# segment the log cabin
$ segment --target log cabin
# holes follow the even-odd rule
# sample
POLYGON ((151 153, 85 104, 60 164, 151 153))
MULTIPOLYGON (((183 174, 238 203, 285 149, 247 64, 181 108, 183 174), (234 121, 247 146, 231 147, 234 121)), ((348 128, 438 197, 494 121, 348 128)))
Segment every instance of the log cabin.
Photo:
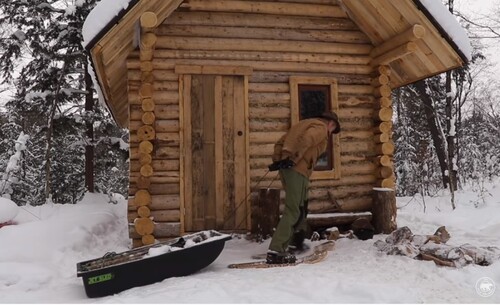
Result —
MULTIPOLYGON (((277 219, 279 202, 284 200, 277 172, 267 172, 275 141, 299 120, 312 117, 324 110, 333 110, 338 114, 342 128, 341 133, 333 137, 326 153, 319 161, 311 178, 308 221, 312 226, 329 227, 352 223, 356 218, 369 218, 379 232, 388 233, 396 228, 395 179, 393 165, 392 116, 391 90, 463 66, 470 58, 470 45, 462 28, 446 9, 437 13, 428 0, 259 0, 130 0, 127 8, 117 12, 86 44, 95 73, 95 81, 102 97, 118 125, 130 130, 130 162, 128 219, 134 247, 149 244, 195 231, 210 229, 235 232, 256 231, 267 218, 277 219)), ((86 23, 93 23, 91 12, 86 23)))

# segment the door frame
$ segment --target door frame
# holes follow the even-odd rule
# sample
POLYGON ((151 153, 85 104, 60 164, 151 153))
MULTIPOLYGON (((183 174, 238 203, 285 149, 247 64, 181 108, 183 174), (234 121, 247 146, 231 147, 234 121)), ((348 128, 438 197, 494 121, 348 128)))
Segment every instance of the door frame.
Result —
MULTIPOLYGON (((192 212, 188 209, 192 208, 192 204, 186 204, 187 192, 192 192, 192 189, 186 184, 187 180, 191 178, 191 173, 186 173, 185 166, 190 161, 191 143, 191 129, 186 123, 191 121, 191 111, 186 111, 186 103, 191 101, 191 75, 215 75, 216 79, 215 84, 216 88, 221 85, 221 76, 242 76, 244 84, 243 95, 244 95, 245 139, 246 146, 245 153, 246 166, 245 189, 245 198, 246 230, 251 230, 251 201, 247 196, 250 192, 249 127, 249 117, 248 78, 253 72, 253 68, 244 66, 192 65, 175 65, 175 72, 179 77, 179 120, 180 152, 180 221, 181 235, 189 232, 186 229, 186 223, 192 222, 192 212)), ((222 147, 222 140, 220 136, 216 135, 216 162, 220 162, 221 158, 218 146, 222 147)), ((215 90, 216 98, 215 107, 217 116, 222 113, 222 104, 217 101, 222 99, 218 95, 218 90, 215 90)), ((221 175, 220 171, 223 167, 216 165, 216 188, 222 187, 221 175)), ((216 133, 221 132, 222 124, 217 122, 223 120, 216 120, 216 129, 216 133)), ((234 203, 236 210, 243 201, 234 203)), ((235 214, 235 219, 240 219, 235 214)), ((216 208, 219 208, 216 201, 216 208)))

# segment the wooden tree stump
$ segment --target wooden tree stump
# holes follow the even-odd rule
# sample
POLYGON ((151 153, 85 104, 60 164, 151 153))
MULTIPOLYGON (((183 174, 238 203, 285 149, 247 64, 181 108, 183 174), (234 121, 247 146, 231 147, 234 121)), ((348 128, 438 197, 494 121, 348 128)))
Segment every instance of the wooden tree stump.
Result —
POLYGON ((397 228, 396 219, 397 210, 396 205, 396 199, 394 190, 387 188, 374 188, 373 196, 372 217, 372 222, 375 229, 375 233, 378 234, 382 233, 384 234, 388 234, 392 232, 397 228))
POLYGON ((267 238, 268 236, 272 236, 274 229, 278 224, 279 220, 280 189, 273 189, 263 188, 259 189, 258 196, 252 207, 252 233, 257 235, 263 238, 267 238))

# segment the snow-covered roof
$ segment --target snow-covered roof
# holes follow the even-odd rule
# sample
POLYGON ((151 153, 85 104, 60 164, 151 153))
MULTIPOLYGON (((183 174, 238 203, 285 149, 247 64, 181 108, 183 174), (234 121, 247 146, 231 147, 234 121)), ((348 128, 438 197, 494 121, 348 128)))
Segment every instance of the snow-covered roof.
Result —
POLYGON ((467 60, 471 60, 472 56, 472 48, 470 40, 465 30, 459 23, 457 20, 445 6, 441 1, 433 0, 418 0, 420 3, 442 28, 442 30, 448 34, 450 39, 454 42, 456 46, 463 54, 467 59, 467 60))
MULTIPOLYGON (((471 59, 471 46, 465 31, 454 17, 439 0, 380 0, 363 4, 358 0, 339 0, 338 4, 371 42, 374 47, 378 47, 417 25, 425 29, 425 35, 413 43, 417 46, 416 51, 388 63, 393 72, 391 76, 391 88, 397 88, 417 81, 461 66, 471 59), (384 11, 390 12, 390 14, 380 14, 384 11)), ((88 16, 83 29, 84 47, 92 53, 92 64, 96 73, 95 79, 100 83, 95 86, 101 88, 103 97, 115 120, 122 127, 128 127, 128 102, 127 90, 124 86, 123 76, 127 74, 126 58, 136 49, 137 21, 144 12, 153 11, 158 14, 158 19, 161 23, 184 2, 180 0, 101 0, 88 16)), ((190 12, 189 4, 186 5, 184 14, 190 12)), ((210 25, 213 20, 204 20, 205 24, 210 25)), ((286 6, 288 2, 277 3, 286 6)), ((254 10, 247 13, 255 14, 254 10)))
POLYGON ((135 4, 138 0, 101 0, 88 15, 85 21, 82 29, 83 39, 83 47, 92 46, 91 42, 96 38, 107 28, 115 24, 121 16, 125 14, 127 10, 135 4))

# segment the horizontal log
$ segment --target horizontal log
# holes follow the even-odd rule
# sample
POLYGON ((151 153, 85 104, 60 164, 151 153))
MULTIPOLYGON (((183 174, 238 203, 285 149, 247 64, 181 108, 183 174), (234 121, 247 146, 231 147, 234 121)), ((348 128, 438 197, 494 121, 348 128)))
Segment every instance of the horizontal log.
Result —
POLYGON ((386 142, 388 143, 384 143, 376 145, 375 150, 378 155, 393 155, 395 148, 394 143, 390 142, 386 142))
MULTIPOLYGON (((179 85, 178 81, 164 81, 158 80, 160 81, 154 81, 151 83, 153 91, 174 91, 178 90, 179 86, 179 85)), ((143 80, 132 80, 128 81, 129 91, 138 90, 144 82, 143 80)))
MULTIPOLYGON (((170 120, 179 118, 179 105, 156 105, 155 107, 154 114, 157 120, 170 120)), ((130 120, 142 120, 142 116, 144 112, 140 105, 130 105, 130 120)))
POLYGON ((136 218, 133 220, 135 231, 135 232, 141 236, 145 235, 152 234, 154 230, 154 224, 152 220, 148 218, 136 218))
MULTIPOLYGON (((147 140, 139 143, 138 150, 139 153, 148 154, 149 154, 153 151, 154 147, 151 141, 147 141, 147 140)), ((132 147, 132 145, 129 146, 132 147)))
POLYGON ((372 216, 370 212, 363 212, 359 213, 339 213, 317 214, 309 214, 307 217, 307 224, 313 228, 324 227, 328 227, 328 228, 332 227, 345 225, 352 224, 355 220, 360 219, 365 219, 371 222, 372 216))
POLYGON ((255 27, 279 28, 290 29, 307 29, 330 30, 359 30, 355 24, 351 20, 344 18, 327 18, 315 17, 287 16, 258 14, 240 13, 224 13, 202 12, 174 12, 162 23, 165 25, 188 25, 211 26, 255 27))
MULTIPOLYGON (((155 90, 151 95, 152 99, 156 105, 175 105, 179 103, 179 95, 178 91, 155 90)), ((128 98, 129 104, 134 105, 142 105, 142 99, 137 91, 128 91, 128 98)))
MULTIPOLYGON (((249 83, 248 90, 249 88, 249 94, 252 95, 255 93, 290 93, 290 88, 289 83, 249 83)), ((290 97, 289 94, 288 97, 290 97)))
POLYGON ((384 179, 382 179, 378 180, 376 185, 383 188, 390 188, 394 189, 395 187, 395 179, 392 177, 384 179))
POLYGON ((393 113, 393 112, 392 108, 383 108, 376 110, 373 114, 373 118, 379 121, 386 122, 392 121, 393 113))
POLYGON ((383 122, 382 122, 378 125, 374 127, 374 132, 377 133, 392 133, 393 124, 392 121, 385 121, 383 122))
POLYGON ((338 93, 340 94, 361 95, 372 95, 373 93, 373 87, 369 85, 338 85, 338 93))
POLYGON ((137 130, 135 134, 131 134, 130 137, 130 142, 139 142, 149 140, 149 141, 154 139, 156 135, 156 133, 153 127, 149 125, 143 125, 137 130))
POLYGON ((388 85, 389 83, 389 77, 386 75, 385 75, 381 74, 383 75, 378 75, 372 79, 371 84, 372 87, 377 87, 383 85, 388 85))
MULTIPOLYGON (((151 197, 151 202, 148 207, 152 210, 175 210, 180 209, 180 197, 177 195, 155 195, 151 197)), ((128 209, 133 211, 137 209, 137 207, 135 204, 133 195, 128 198, 128 209)))
POLYGON ((139 190, 134 193, 134 205, 138 207, 143 206, 148 206, 151 202, 151 195, 149 191, 145 190, 139 190))
POLYGON ((293 3, 242 1, 216 1, 190 0, 184 6, 191 11, 206 11, 223 12, 246 13, 257 13, 261 14, 303 16, 338 18, 347 18, 346 13, 338 6, 311 4, 293 3))
POLYGON ((257 83, 280 83, 289 82, 290 76, 320 77, 326 77, 335 78, 338 84, 365 84, 369 85, 371 80, 370 74, 366 75, 347 74, 339 73, 332 73, 312 72, 304 71, 298 72, 276 71, 255 71, 249 78, 250 83, 254 82, 257 83))
POLYGON ((392 99, 389 97, 380 97, 380 98, 376 100, 374 104, 376 108, 384 108, 391 107, 392 105, 392 99))
MULTIPOLYGON (((345 164, 341 166, 341 176, 348 176, 363 175, 367 174, 368 175, 373 175, 377 166, 374 162, 366 161, 364 162, 355 163, 349 164, 345 164)), ((250 170, 250 176, 253 180, 253 178, 259 178, 264 176, 268 170, 267 168, 255 168, 250 170)), ((270 175, 273 176, 275 175, 270 175)))
POLYGON ((333 198, 337 199, 354 198, 364 196, 370 196, 373 191, 373 184, 367 184, 363 185, 344 186, 334 187, 321 187, 319 188, 315 187, 311 187, 308 193, 309 199, 322 200, 330 200, 330 196, 333 196, 333 198))
POLYGON ((140 20, 140 25, 143 31, 148 32, 148 31, 152 31, 158 24, 158 20, 157 15, 153 12, 148 11, 150 12, 145 12, 141 15, 140 20))
MULTIPOLYGON (((178 160, 180 156, 180 147, 168 147, 160 146, 154 150, 152 157, 155 159, 160 159, 165 161, 170 160, 170 162, 165 164, 167 170, 170 170, 176 166, 178 167, 178 160)), ((133 161, 139 159, 140 155, 140 152, 138 147, 131 146, 129 149, 130 151, 130 157, 133 161)))
POLYGON ((140 172, 141 176, 147 177, 151 177, 154 173, 154 171, 151 165, 152 164, 143 164, 145 165, 141 165, 140 172))
POLYGON ((373 107, 373 105, 375 98, 372 96, 361 96, 343 95, 339 95, 338 100, 339 100, 339 104, 341 108, 346 107, 359 107, 363 106, 368 107, 373 107))
POLYGON ((137 210, 136 212, 129 212, 128 215, 129 222, 134 222, 132 221, 136 218, 148 218, 151 214, 151 210, 146 206, 140 206, 137 210), (135 214, 136 215, 131 215, 131 214, 135 214))
MULTIPOLYGON (((373 173, 368 175, 362 175, 344 176, 340 179, 334 180, 314 180, 314 179, 310 181, 310 187, 325 187, 346 186, 350 186, 366 184, 370 183, 374 185, 377 183, 377 179, 373 173)), ((268 174, 265 179, 261 179, 261 185, 264 185, 266 187, 281 188, 282 186, 278 176, 277 178, 275 174, 268 174)), ((255 184, 263 177, 252 177, 251 181, 255 184)), ((252 192, 256 191, 256 187, 252 186, 252 192)))
MULTIPOLYGON (((151 211, 150 218, 152 218, 153 222, 179 222, 180 220, 180 211, 178 210, 157 210, 155 211, 151 211)), ((129 211, 128 214, 128 220, 129 222, 133 222, 135 218, 138 218, 138 212, 129 211)))
MULTIPOLYGON (((153 125, 155 130, 160 133, 165 132, 179 132, 179 121, 177 120, 155 120, 154 124, 153 125)), ((129 131, 132 133, 140 128, 143 124, 143 121, 133 120, 129 122, 129 131)))
POLYGON ((295 52, 334 54, 367 55, 372 49, 371 44, 357 44, 316 42, 284 41, 259 39, 217 38, 183 37, 173 36, 159 36, 156 48, 161 49, 188 50, 205 50, 228 51, 253 51, 286 52, 292 50, 295 52))
POLYGON ((180 148, 178 147, 165 147, 161 146, 156 149, 154 153, 154 157, 160 159, 179 159, 180 157, 180 148))
POLYGON ((280 139, 286 132, 251 132, 249 136, 250 143, 274 143, 280 139))
MULTIPOLYGON (((177 160, 156 160, 154 158, 151 164, 153 168, 158 174, 159 175, 164 172, 171 172, 177 170, 178 172, 179 168, 179 161, 177 160)), ((131 176, 135 175, 138 176, 138 173, 140 169, 140 163, 136 160, 131 160, 130 165, 130 174, 131 176)))
POLYGON ((151 60, 147 61, 143 60, 141 60, 138 67, 139 68, 141 72, 152 72, 153 70, 153 65, 151 60))
POLYGON ((353 43, 364 44, 371 43, 369 39, 363 32, 358 31, 327 30, 279 28, 259 27, 255 26, 249 27, 214 26, 206 25, 201 26, 195 25, 163 25, 158 28, 157 33, 158 36, 192 36, 201 37, 224 38, 241 38, 268 39, 304 41, 315 41, 330 42, 353 43))
POLYGON ((355 119, 364 118, 372 118, 374 114, 374 112, 373 108, 342 108, 337 111, 338 116, 341 120, 350 119, 357 118, 355 119))
MULTIPOLYGON (((152 125, 154 124, 155 120, 155 116, 153 112, 149 111, 145 111, 142 117, 142 122, 146 125, 152 125)), ((154 126, 151 128, 154 130, 155 130, 154 126)), ((139 128, 138 133, 140 130, 139 128)))
POLYGON ((380 166, 382 167, 378 167, 375 172, 377 177, 377 178, 386 179, 392 177, 394 173, 392 166, 380 166))
MULTIPOLYGON (((178 183, 176 184, 154 184, 152 183, 149 188, 149 191, 152 196, 155 195, 178 195, 180 192, 180 188, 178 183)), ((131 183, 129 187, 129 194, 134 194, 137 190, 136 186, 135 185, 131 183)))
POLYGON ((280 105, 289 106, 291 98, 290 93, 251 93, 253 92, 249 93, 249 102, 251 106, 257 106, 280 105))
POLYGON ((129 140, 131 144, 136 143, 138 143, 144 140, 151 140, 155 141, 159 144, 167 146, 179 146, 180 140, 179 133, 155 133, 153 138, 147 137, 149 138, 143 138, 138 135, 131 134, 129 140))
MULTIPOLYGON (((153 235, 157 238, 168 237, 175 237, 180 236, 180 223, 176 222, 155 222, 154 225, 153 235)), ((133 227, 134 226, 129 226, 129 234, 130 238, 136 239, 141 237, 136 233, 133 227)))
MULTIPOLYGON (((292 72, 310 72, 312 71, 320 73, 362 74, 369 75, 373 69, 367 65, 335 64, 313 63, 279 62, 268 62, 241 60, 199 60, 195 59, 191 60, 185 60, 181 59, 177 60, 163 59, 153 59, 153 68, 160 70, 164 69, 168 70, 173 69, 177 65, 201 65, 208 66, 212 65, 231 66, 244 66, 252 68, 256 71, 266 71, 281 72, 285 71, 292 72)), ((131 59, 127 61, 127 69, 137 69, 140 63, 138 59, 131 59)), ((259 44, 261 42, 257 41, 253 43, 259 44)), ((289 47, 293 49, 293 45, 289 47)))
POLYGON ((313 200, 309 202, 309 211, 311 214, 318 213, 348 212, 360 212, 371 211, 373 200, 372 196, 363 196, 363 197, 343 199, 336 200, 336 205, 330 201, 322 200, 321 201, 313 200))
MULTIPOLYGON (((373 139, 369 139, 368 141, 353 141, 341 142, 341 153, 355 153, 370 152, 376 155, 375 146, 376 145, 373 141, 373 139)), ((274 151, 274 143, 264 144, 260 144, 250 145, 250 156, 271 156, 274 151)))
POLYGON ((150 245, 154 244, 156 239, 155 238, 153 235, 149 234, 147 235, 142 236, 141 240, 142 244, 146 246, 146 245, 150 245))
POLYGON ((351 139, 366 140, 370 139, 374 137, 374 135, 373 131, 365 130, 361 131, 343 131, 340 133, 340 137, 342 140, 351 139))
MULTIPOLYGON (((180 182, 179 173, 172 173, 172 175, 168 176, 162 176, 156 177, 158 176, 153 176, 149 177, 150 183, 160 184, 165 183, 178 183, 180 182)), ((139 177, 135 176, 130 176, 129 179, 130 183, 137 183, 139 177)))
POLYGON ((370 54, 371 58, 376 58, 406 43, 418 40, 424 37, 426 31, 424 27, 418 24, 415 24, 407 30, 401 33, 390 39, 378 46, 374 48, 370 54))
POLYGON ((390 138, 389 134, 387 133, 382 133, 380 134, 376 134, 374 137, 375 144, 376 143, 382 143, 389 142, 390 138))
POLYGON ((140 70, 136 69, 128 69, 127 71, 128 81, 129 81, 151 82, 151 78, 149 81, 145 81, 144 78, 147 77, 152 78, 153 81, 178 81, 179 79, 179 75, 174 74, 174 70, 173 68, 170 70, 154 70, 150 72, 152 73, 142 73, 140 70))
POLYGON ((370 119, 364 118, 356 118, 352 119, 342 119, 341 123, 342 127, 342 131, 348 131, 346 130, 353 131, 359 131, 373 129, 373 120, 371 117, 370 119))
POLYGON ((249 110, 249 118, 251 119, 255 118, 264 119, 289 119, 291 115, 291 111, 290 108, 286 107, 251 107, 249 110))
POLYGON ((374 75, 383 75, 390 76, 392 72, 391 68, 389 66, 385 65, 383 65, 375 67, 374 71, 374 75))
POLYGON ((253 73, 253 69, 251 67, 234 65, 232 66, 225 65, 223 66, 205 65, 201 64, 200 65, 192 64, 179 64, 175 66, 175 73, 180 75, 185 74, 189 74, 222 75, 239 75, 237 76, 246 75, 250 75, 253 73))
POLYGON ((266 121, 258 119, 251 119, 253 120, 249 120, 249 124, 250 132, 271 131, 275 132, 282 131, 286 131, 290 128, 290 124, 289 120, 284 121, 270 120, 266 121))
POLYGON ((392 89, 387 85, 382 85, 382 86, 374 88, 373 93, 374 96, 378 98, 379 97, 383 97, 390 98, 390 97, 392 93, 392 89))
POLYGON ((151 164, 152 160, 152 158, 151 154, 149 154, 139 153, 139 164, 140 162, 141 166, 147 164, 151 164))
POLYGON ((381 155, 383 156, 378 156, 376 159, 377 163, 382 166, 393 166, 393 163, 391 157, 387 155, 381 155))
MULTIPOLYGON (((295 52, 291 52, 284 50, 280 52, 272 51, 253 51, 249 48, 235 51, 231 51, 226 49, 222 50, 214 50, 215 47, 209 50, 191 50, 187 49, 177 50, 172 47, 168 49, 159 49, 155 51, 155 58, 172 59, 194 59, 217 60, 247 60, 269 62, 303 62, 339 64, 348 64, 369 65, 371 58, 366 55, 352 55, 340 54, 318 53, 305 53, 298 50, 295 52)), ((137 53, 132 53, 131 57, 138 57, 137 53)))
POLYGON ((148 49, 144 49, 140 50, 140 52, 139 57, 141 61, 146 61, 150 62, 153 58, 154 54, 154 49, 152 48, 148 49))
POLYGON ((408 42, 408 43, 402 45, 377 57, 373 58, 370 64, 373 67, 381 65, 386 65, 409 54, 411 54, 417 51, 418 47, 416 43, 412 42, 408 42))
POLYGON ((146 112, 150 112, 154 111, 154 109, 156 105, 152 98, 143 98, 145 99, 141 99, 141 106, 143 111, 146 112))

